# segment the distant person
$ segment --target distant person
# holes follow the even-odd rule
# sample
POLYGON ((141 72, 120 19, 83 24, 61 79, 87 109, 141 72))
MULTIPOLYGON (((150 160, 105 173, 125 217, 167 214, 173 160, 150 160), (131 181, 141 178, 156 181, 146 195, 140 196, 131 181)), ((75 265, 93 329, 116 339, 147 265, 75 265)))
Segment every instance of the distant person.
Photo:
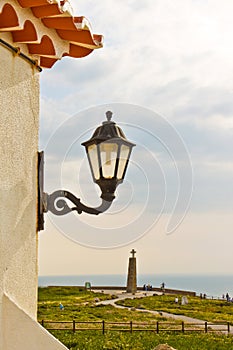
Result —
POLYGON ((179 301, 178 297, 175 297, 175 302, 177 305, 179 301))
POLYGON ((161 290, 164 290, 165 288, 165 283, 163 281, 161 284, 161 290))
POLYGON ((64 307, 62 303, 60 301, 59 307, 61 311, 64 310, 64 307))
POLYGON ((153 290, 152 289, 152 285, 148 284, 147 289, 149 291, 153 290))
POLYGON ((230 297, 228 293, 226 293, 226 296, 227 302, 230 301, 230 297))

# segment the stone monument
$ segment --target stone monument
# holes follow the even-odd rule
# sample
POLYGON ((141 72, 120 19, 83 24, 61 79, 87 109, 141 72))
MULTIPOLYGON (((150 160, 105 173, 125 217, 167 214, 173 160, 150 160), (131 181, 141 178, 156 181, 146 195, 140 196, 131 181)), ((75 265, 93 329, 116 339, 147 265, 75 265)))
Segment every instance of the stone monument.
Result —
POLYGON ((133 248, 131 252, 130 252, 132 255, 133 256, 129 258, 128 270, 127 285, 127 290, 126 288, 127 293, 130 293, 135 294, 137 291, 137 280, 136 263, 136 259, 135 254, 136 252, 133 248))

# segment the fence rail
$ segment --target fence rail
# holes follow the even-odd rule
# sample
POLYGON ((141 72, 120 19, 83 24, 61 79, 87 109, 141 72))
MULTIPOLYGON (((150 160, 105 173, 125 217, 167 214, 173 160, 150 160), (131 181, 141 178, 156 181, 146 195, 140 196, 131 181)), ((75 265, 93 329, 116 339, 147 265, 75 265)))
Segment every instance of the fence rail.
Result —
POLYGON ((165 332, 202 332, 206 333, 213 332, 219 332, 227 334, 231 334, 231 325, 229 322, 225 323, 215 323, 205 322, 199 323, 173 322, 158 321, 153 323, 137 322, 130 321, 128 322, 119 322, 97 321, 79 321, 75 320, 71 321, 52 321, 42 320, 38 322, 45 328, 49 331, 55 330, 64 331, 98 331, 104 333, 110 331, 123 331, 131 333, 137 331, 151 331, 156 333, 165 332))

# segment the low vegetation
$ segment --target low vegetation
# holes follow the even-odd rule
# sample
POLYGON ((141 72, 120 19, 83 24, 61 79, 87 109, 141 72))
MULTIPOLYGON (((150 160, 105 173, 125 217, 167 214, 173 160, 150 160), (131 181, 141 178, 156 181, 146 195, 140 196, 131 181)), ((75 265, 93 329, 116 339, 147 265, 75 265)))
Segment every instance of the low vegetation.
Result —
POLYGON ((133 312, 129 313, 127 309, 118 309, 110 305, 96 305, 96 301, 101 301, 113 298, 114 300, 115 296, 101 293, 96 293, 73 287, 49 287, 47 288, 39 288, 38 299, 38 320, 61 321, 70 321, 74 320, 83 321, 98 321, 102 320, 116 322, 129 322, 132 318, 136 322, 143 322, 156 321, 157 318, 161 321, 166 320, 166 318, 159 316, 155 319, 155 316, 150 314, 138 312, 133 312), (61 311, 59 307, 60 302, 65 308, 61 311))
MULTIPOLYGON (((100 321, 104 320, 107 322, 147 322, 153 324, 157 321, 163 321, 167 320, 165 317, 135 310, 136 307, 165 312, 180 314, 185 314, 194 317, 201 318, 208 321, 220 320, 225 322, 233 320, 231 313, 233 310, 233 305, 224 301, 207 300, 188 297, 188 305, 175 304, 175 296, 168 295, 148 297, 145 298, 121 301, 121 303, 130 307, 130 310, 126 309, 117 309, 109 305, 98 305, 98 301, 114 298, 114 296, 101 293, 94 293, 78 287, 48 287, 46 288, 39 288, 38 299, 38 320, 65 321, 100 321), (63 311, 58 307, 61 302, 64 307, 63 311)), ((77 331, 74 333, 69 330, 55 330, 51 331, 55 336, 71 350, 121 350, 152 350, 159 344, 166 343, 179 350, 226 350, 233 349, 233 336, 213 333, 209 333, 205 334, 200 332, 196 333, 188 332, 183 334, 180 332, 165 332, 157 334, 154 332, 135 332, 107 331, 103 336, 101 329, 98 331, 77 331)))
POLYGON ((52 333, 58 338, 71 350, 149 350, 153 350, 157 345, 166 343, 178 350, 229 350, 233 348, 233 342, 231 337, 209 334, 173 334, 165 333, 157 335, 149 332, 127 333, 113 332, 105 334, 104 336, 101 334, 82 331, 74 334, 70 332, 59 331, 52 333))

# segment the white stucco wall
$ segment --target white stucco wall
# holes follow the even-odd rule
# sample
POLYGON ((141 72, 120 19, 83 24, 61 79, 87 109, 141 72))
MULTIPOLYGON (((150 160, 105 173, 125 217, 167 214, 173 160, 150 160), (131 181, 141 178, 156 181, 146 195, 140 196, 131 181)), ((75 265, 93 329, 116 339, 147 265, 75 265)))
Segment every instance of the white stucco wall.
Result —
POLYGON ((4 341, 2 349, 7 350, 65 350, 67 349, 64 345, 59 342, 41 326, 35 321, 30 318, 23 310, 16 306, 12 300, 8 296, 4 295, 3 300, 3 316, 5 320, 3 327, 4 335, 4 341), (23 331, 21 326, 23 325, 23 331))
MULTIPOLYGON (((37 288, 37 242, 36 238, 37 178, 38 121, 39 117, 39 73, 31 67, 29 63, 20 58, 15 56, 5 48, 0 45, 0 55, 1 59, 0 70, 0 200, 0 273, 0 304, 4 290, 15 299, 32 317, 36 318, 37 288)), ((1 37, 10 41, 11 37, 1 35, 1 37)))
MULTIPOLYGON (((0 44, 0 350, 62 350, 67 349, 36 322, 37 304, 37 280, 38 276, 37 265, 37 165, 39 118, 39 73, 30 63, 15 55, 0 44)), ((12 44, 10 34, 0 33, 0 38, 12 44)), ((26 48, 22 44, 20 50, 27 54, 26 48)))

